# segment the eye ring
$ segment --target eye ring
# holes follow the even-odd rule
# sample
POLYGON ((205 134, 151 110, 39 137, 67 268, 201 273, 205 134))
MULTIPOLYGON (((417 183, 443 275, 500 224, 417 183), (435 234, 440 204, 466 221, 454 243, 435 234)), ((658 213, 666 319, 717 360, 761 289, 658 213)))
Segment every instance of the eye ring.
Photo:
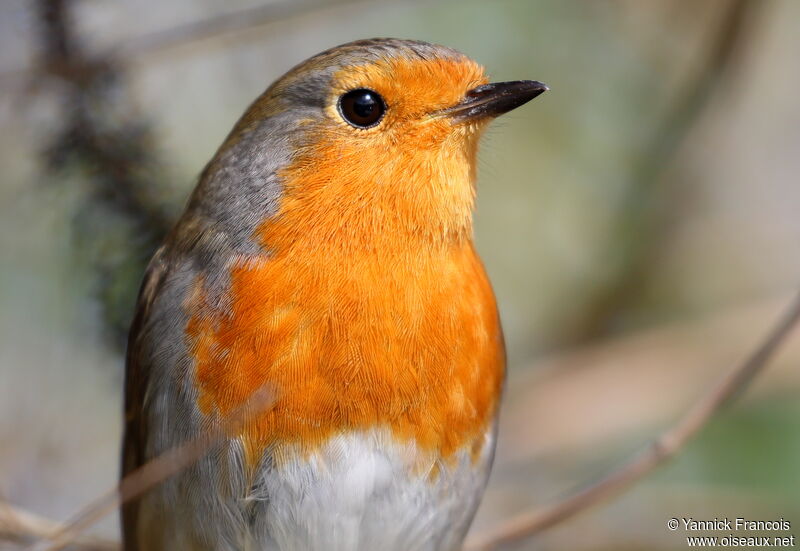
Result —
POLYGON ((356 128, 363 129, 367 129, 378 125, 381 121, 386 111, 386 104, 382 97, 376 91, 365 88, 358 88, 347 92, 341 96, 338 101, 338 110, 341 116, 347 123, 356 128))

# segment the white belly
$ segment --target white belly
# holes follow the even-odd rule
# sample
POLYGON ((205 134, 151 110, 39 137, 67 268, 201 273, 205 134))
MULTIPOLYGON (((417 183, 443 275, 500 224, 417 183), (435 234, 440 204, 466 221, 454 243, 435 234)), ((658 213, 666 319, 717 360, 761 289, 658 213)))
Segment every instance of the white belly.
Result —
POLYGON ((237 474, 242 472, 241 447, 236 445, 211 456, 148 498, 143 508, 154 513, 150 519, 142 518, 140 534, 146 539, 158 535, 152 549, 190 550, 305 551, 447 551, 459 549, 479 502, 487 479, 494 447, 494 430, 484 435, 481 452, 474 459, 468 447, 443 462, 425 458, 413 444, 399 444, 386 429, 352 433, 332 439, 318 451, 305 458, 290 459, 274 464, 267 457, 249 484, 237 474))

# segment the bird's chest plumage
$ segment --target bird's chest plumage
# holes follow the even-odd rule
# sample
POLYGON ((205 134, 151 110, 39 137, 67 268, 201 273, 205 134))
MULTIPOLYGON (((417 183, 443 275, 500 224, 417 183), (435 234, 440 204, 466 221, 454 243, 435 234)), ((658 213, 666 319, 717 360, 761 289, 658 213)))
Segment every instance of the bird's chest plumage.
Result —
POLYGON ((173 549, 444 550, 457 548, 477 506, 489 471, 494 439, 494 422, 503 374, 503 346, 494 298, 479 261, 470 246, 448 252, 448 257, 380 266, 368 258, 326 274, 305 267, 297 255, 244 262, 234 267, 222 294, 201 276, 194 279, 184 307, 189 314, 185 334, 192 365, 170 401, 190 400, 183 409, 156 414, 154 424, 172 416, 173 429, 160 430, 160 449, 183 439, 189 426, 203 426, 203 419, 234 412, 257 390, 267 385, 276 398, 272 408, 246 423, 242 433, 149 498, 142 524, 145 538, 159 538, 152 547, 173 549), (189 420, 174 419, 190 410, 189 420))
POLYGON ((386 428, 399 442, 412 442, 422 450, 448 458, 459 450, 477 444, 494 416, 503 376, 503 346, 495 301, 480 263, 469 244, 425 258, 388 258, 373 255, 349 256, 346 263, 331 258, 323 270, 305 265, 299 253, 243 263, 232 270, 226 309, 219 311, 219 300, 210 301, 206 282, 199 278, 187 330, 200 411, 205 414, 228 412, 241 405, 254 392, 266 385, 278 396, 273 408, 248 425, 243 438, 250 464, 258 462, 266 449, 290 443, 307 454, 347 431, 386 428))

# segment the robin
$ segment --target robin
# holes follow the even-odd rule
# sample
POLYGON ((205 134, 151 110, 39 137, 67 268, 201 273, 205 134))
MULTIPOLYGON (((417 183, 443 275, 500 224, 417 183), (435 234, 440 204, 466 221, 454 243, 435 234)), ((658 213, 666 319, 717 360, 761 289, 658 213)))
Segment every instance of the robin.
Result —
POLYGON ((453 49, 418 41, 373 38, 346 44, 313 56, 276 81, 247 110, 202 173, 182 217, 150 263, 141 290, 128 347, 123 474, 204 432, 241 407, 258 390, 268 385, 277 398, 270 409, 256 413, 196 463, 122 510, 125 551, 288 550, 329 551, 442 551, 459 549, 481 498, 492 462, 505 362, 503 337, 493 292, 472 240, 477 146, 488 121, 531 100, 548 88, 536 81, 488 83, 480 65, 453 49))

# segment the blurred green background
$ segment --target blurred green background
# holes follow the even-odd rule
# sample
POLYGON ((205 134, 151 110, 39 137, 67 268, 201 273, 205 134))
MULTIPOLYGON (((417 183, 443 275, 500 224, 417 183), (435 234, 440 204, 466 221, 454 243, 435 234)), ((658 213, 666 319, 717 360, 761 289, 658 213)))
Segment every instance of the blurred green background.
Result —
MULTIPOLYGON (((760 340, 800 284, 800 63, 800 3, 794 0, 408 1, 122 0, 3 0, 0 9, 0 498, 48 518, 64 519, 112 485, 117 475, 124 334, 145 260, 183 204, 199 172, 250 101, 287 69, 320 50, 358 38, 386 36, 421 39, 456 47, 484 65, 494 80, 535 79, 548 83, 552 91, 494 123, 481 147, 476 239, 498 294, 512 364, 498 456, 487 496, 472 532, 477 534, 517 511, 548 503, 609 470, 653 437, 760 340)), ((800 340, 796 331, 778 358, 739 404, 713 421, 676 461, 619 499, 519 545, 518 549, 685 549, 685 533, 666 530, 668 518, 740 516, 756 520, 787 519, 800 537, 800 340)), ((116 538, 115 516, 99 524, 94 532, 116 538)))

